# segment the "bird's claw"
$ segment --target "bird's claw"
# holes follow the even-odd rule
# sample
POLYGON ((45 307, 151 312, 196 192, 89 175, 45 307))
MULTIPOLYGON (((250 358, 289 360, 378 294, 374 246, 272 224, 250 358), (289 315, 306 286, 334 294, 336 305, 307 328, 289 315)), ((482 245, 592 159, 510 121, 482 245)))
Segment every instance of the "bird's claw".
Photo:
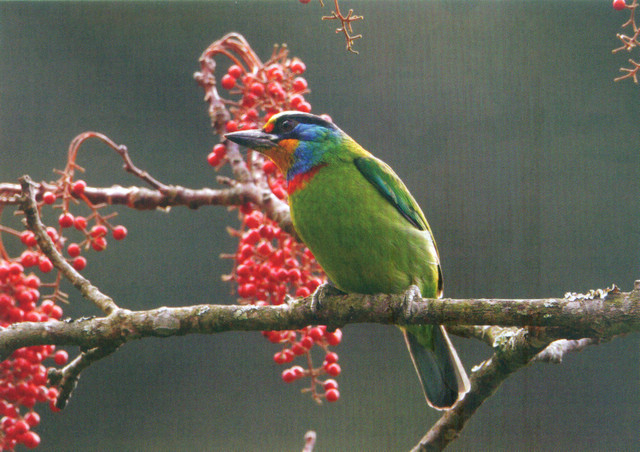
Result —
POLYGON ((416 303, 422 300, 422 295, 420 290, 417 285, 412 285, 404 292, 404 296, 402 306, 403 313, 406 318, 411 317, 415 311, 417 307, 416 303))
POLYGON ((322 302, 326 296, 338 295, 345 294, 330 283, 326 283, 321 285, 320 285, 312 295, 311 304, 311 311, 315 312, 321 309, 322 302))

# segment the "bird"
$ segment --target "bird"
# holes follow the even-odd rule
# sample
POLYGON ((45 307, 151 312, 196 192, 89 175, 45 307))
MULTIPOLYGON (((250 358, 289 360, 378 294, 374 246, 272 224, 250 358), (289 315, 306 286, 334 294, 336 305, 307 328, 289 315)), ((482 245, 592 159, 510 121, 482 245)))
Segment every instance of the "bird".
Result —
MULTIPOLYGON (((284 175, 293 226, 300 238, 313 254, 333 286, 345 293, 374 294, 402 294, 415 284, 424 298, 442 297, 443 281, 439 255, 433 235, 423 212, 403 182, 387 164, 370 153, 332 122, 320 116, 296 111, 285 111, 272 115, 261 129, 242 130, 225 134, 226 139, 256 151, 271 159, 284 175)), ((469 379, 443 325, 408 325, 400 327, 428 404, 439 410, 449 409, 469 391, 469 379)))

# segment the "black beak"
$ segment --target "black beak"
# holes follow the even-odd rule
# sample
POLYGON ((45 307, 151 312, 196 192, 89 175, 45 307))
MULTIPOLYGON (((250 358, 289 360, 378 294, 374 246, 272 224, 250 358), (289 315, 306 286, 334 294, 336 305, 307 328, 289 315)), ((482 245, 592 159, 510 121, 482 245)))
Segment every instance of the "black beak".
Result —
POLYGON ((224 134, 225 138, 233 142, 246 147, 258 150, 263 149, 277 147, 278 136, 273 134, 269 134, 257 129, 245 130, 224 134))

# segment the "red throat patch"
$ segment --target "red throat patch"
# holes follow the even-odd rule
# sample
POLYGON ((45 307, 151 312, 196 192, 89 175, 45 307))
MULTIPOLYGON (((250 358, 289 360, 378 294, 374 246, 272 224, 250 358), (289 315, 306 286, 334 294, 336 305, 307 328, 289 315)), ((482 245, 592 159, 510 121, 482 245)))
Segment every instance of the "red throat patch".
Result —
POLYGON ((310 180, 315 176, 318 171, 327 165, 323 164, 314 167, 306 172, 295 175, 287 184, 287 193, 290 195, 295 192, 305 187, 310 180))

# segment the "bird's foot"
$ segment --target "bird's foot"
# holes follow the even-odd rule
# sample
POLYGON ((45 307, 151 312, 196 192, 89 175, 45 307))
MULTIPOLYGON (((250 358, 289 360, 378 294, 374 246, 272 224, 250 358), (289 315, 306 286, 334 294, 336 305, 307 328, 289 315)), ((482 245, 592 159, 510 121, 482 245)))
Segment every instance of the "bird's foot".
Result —
POLYGON ((404 296, 401 309, 402 309, 404 317, 407 319, 411 317, 415 311, 417 307, 416 303, 422 301, 422 295, 420 290, 417 285, 412 285, 404 292, 404 296))
POLYGON ((339 295, 345 294, 337 288, 330 282, 328 282, 319 286, 316 290, 312 295, 311 306, 311 311, 315 312, 321 309, 322 302, 326 296, 339 295))

